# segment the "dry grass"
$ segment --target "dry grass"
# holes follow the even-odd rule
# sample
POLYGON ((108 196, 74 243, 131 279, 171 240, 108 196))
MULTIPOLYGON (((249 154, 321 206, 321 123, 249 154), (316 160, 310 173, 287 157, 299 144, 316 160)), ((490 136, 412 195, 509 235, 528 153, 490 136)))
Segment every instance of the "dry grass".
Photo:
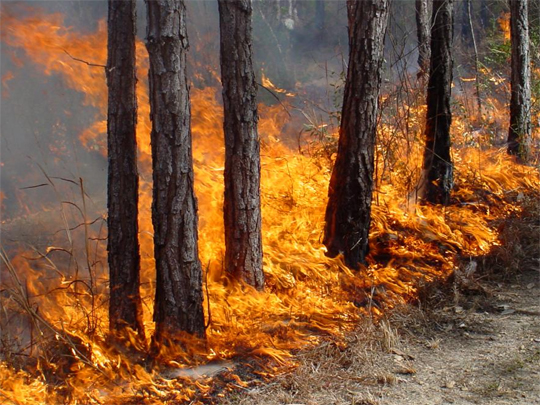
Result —
POLYGON ((386 319, 376 324, 366 318, 344 342, 329 340, 298 355, 298 367, 292 372, 278 377, 269 384, 232 394, 220 403, 228 405, 285 404, 320 404, 375 405, 379 404, 377 393, 381 386, 398 384, 401 374, 412 374, 416 371, 409 363, 409 357, 401 347, 401 341, 397 332, 386 319))
POLYGON ((522 208, 520 215, 513 215, 500 223, 498 227, 500 246, 495 247, 489 255, 480 260, 481 270, 484 274, 493 278, 506 278, 515 276, 528 270, 538 270, 540 265, 540 194, 538 193, 525 195, 519 192, 516 197, 516 201, 522 208))
POLYGON ((517 203, 523 207, 520 215, 511 216, 499 224, 499 244, 487 256, 463 258, 459 268, 446 280, 439 280, 421 287, 416 302, 397 307, 376 324, 368 319, 363 320, 345 342, 329 340, 314 348, 302 352, 297 356, 298 366, 294 371, 277 377, 268 384, 264 384, 238 392, 232 393, 218 403, 226 405, 276 405, 280 404, 299 405, 331 404, 342 405, 378 405, 381 391, 384 386, 396 384, 403 380, 403 375, 416 373, 411 358, 407 353, 407 343, 408 339, 421 340, 429 350, 439 350, 444 343, 439 337, 441 331, 453 332, 459 329, 460 321, 480 309, 493 308, 494 303, 493 283, 506 279, 518 277, 524 271, 538 269, 540 254, 540 195, 519 196, 517 203))

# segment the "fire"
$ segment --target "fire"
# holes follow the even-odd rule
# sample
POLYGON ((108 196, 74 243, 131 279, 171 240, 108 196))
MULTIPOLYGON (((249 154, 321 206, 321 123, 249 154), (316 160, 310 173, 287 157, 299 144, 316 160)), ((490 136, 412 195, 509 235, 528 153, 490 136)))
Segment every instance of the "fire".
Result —
POLYGON ((501 30, 503 33, 505 41, 510 41, 510 35, 511 37, 510 28, 510 12, 506 12, 501 14, 497 21, 501 30))
MULTIPOLYGON (((211 392, 212 378, 190 378, 187 368, 207 364, 225 364, 225 374, 238 385, 246 385, 231 369, 230 359, 245 356, 260 360, 259 374, 270 376, 294 364, 293 350, 316 343, 327 336, 340 336, 353 329, 359 317, 369 313, 380 315, 384 309, 415 298, 419 282, 447 277, 457 266, 457 255, 482 255, 497 243, 497 234, 489 222, 518 209, 504 202, 504 194, 517 188, 537 189, 538 170, 513 163, 502 151, 463 147, 455 150, 457 203, 446 208, 415 205, 409 197, 415 188, 398 179, 417 175, 422 151, 418 142, 393 153, 393 166, 380 156, 384 151, 380 145, 378 164, 379 181, 373 210, 371 265, 357 274, 344 267, 340 260, 327 258, 321 241, 331 161, 319 159, 316 153, 302 153, 290 145, 286 125, 290 119, 282 105, 260 106, 261 165, 264 253, 264 270, 267 277, 266 291, 258 292, 245 285, 230 283, 223 271, 223 221, 222 217, 224 152, 219 88, 192 88, 192 123, 196 185, 200 218, 200 257, 205 269, 206 317, 209 322, 207 347, 202 348, 186 337, 186 346, 162 353, 166 366, 149 368, 145 360, 107 344, 107 278, 105 250, 103 243, 104 207, 96 226, 77 210, 65 213, 68 248, 52 248, 45 253, 37 251, 1 252, 9 281, 6 310, 18 314, 9 325, 12 335, 33 343, 20 350, 35 350, 38 361, 17 372, 5 362, 0 363, 0 396, 12 403, 113 403, 134 400, 144 403, 186 401, 211 392), (478 197, 477 189, 489 190, 490 198, 497 198, 496 208, 478 197), (30 332, 20 308, 33 316, 30 332)), ((4 7, 1 40, 44 75, 58 75, 69 88, 84 95, 84 104, 97 109, 95 123, 78 135, 82 145, 106 155, 106 88, 103 68, 106 58, 106 25, 101 21, 95 33, 82 34, 71 28, 65 28, 62 14, 32 15, 17 19, 4 7)), ((152 257, 150 121, 146 77, 149 64, 143 42, 137 44, 139 86, 137 95, 139 107, 138 136, 140 179, 140 240, 142 252, 142 287, 147 335, 151 337, 154 266, 152 257)), ((391 144, 397 128, 390 122, 381 124, 379 145, 391 144)), ((420 133, 424 106, 409 106, 414 133, 420 133)), ((459 120, 454 126, 456 137, 462 140, 467 127, 459 120)), ((277 93, 294 96, 275 87, 264 75, 262 84, 277 93)))
POLYGON ((264 71, 263 70, 261 74, 261 78, 262 86, 267 89, 277 93, 283 94, 290 97, 294 97, 296 95, 294 94, 286 91, 286 90, 276 87, 272 82, 264 73, 264 71))

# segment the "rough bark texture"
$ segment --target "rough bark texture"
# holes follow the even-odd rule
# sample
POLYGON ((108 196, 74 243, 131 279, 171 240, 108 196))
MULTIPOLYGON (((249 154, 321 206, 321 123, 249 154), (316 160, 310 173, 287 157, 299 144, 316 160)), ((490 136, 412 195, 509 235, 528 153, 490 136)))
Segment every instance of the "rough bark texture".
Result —
POLYGON ((257 109, 256 98, 257 90, 252 60, 252 31, 251 22, 252 8, 250 0, 219 0, 221 73, 223 89, 225 149, 225 165, 224 180, 225 184, 224 207, 225 242, 226 247, 225 260, 225 267, 228 272, 258 289, 263 289, 264 279, 262 260, 261 211, 260 200, 260 149, 257 128, 257 109))
POLYGON ((450 108, 452 76, 452 56, 451 51, 453 35, 453 0, 435 0, 433 4, 433 11, 431 37, 431 54, 430 73, 427 94, 427 117, 425 133, 426 141, 423 166, 424 171, 423 182, 420 196, 424 201, 437 204, 447 204, 450 199, 450 193, 453 186, 453 166, 450 154, 450 129, 452 117, 450 108))
POLYGON ((145 336, 142 320, 142 305, 139 291, 140 277, 140 261, 138 237, 138 184, 136 130, 137 116, 135 58, 135 0, 124 1, 109 0, 108 29, 108 58, 106 71, 108 88, 108 218, 108 258, 110 277, 110 303, 109 307, 110 331, 119 334, 126 326, 145 336))
POLYGON ((202 270, 198 255, 197 204, 193 188, 192 137, 191 139, 189 89, 186 74, 186 55, 188 47, 185 6, 183 1, 167 0, 147 0, 147 45, 150 61, 149 77, 152 130, 151 135, 153 167, 153 194, 152 217, 154 229, 154 245, 156 264, 156 294, 154 318, 156 325, 155 341, 162 342, 167 339, 174 340, 182 331, 201 337, 205 335, 202 286, 202 270))
POLYGON ((430 11, 431 7, 431 0, 415 0, 418 47, 418 62, 419 68, 418 77, 422 78, 427 76, 429 72, 430 58, 430 39, 431 17, 430 11))
POLYGON ((521 160, 526 160, 529 152, 529 146, 531 135, 531 78, 529 44, 528 13, 528 0, 513 0, 509 2, 511 14, 510 18, 511 40, 512 53, 511 58, 512 71, 511 76, 511 87, 510 120, 508 139, 508 154, 517 155, 521 160))
POLYGON ((342 253, 347 266, 356 269, 363 263, 368 252, 368 236, 371 218, 371 207, 374 165, 374 151, 378 110, 378 98, 380 87, 384 39, 387 24, 388 10, 388 0, 376 0, 354 1, 348 1, 350 55, 343 104, 337 157, 330 181, 328 203, 325 216, 324 243, 328 250, 328 256, 334 257, 342 253))

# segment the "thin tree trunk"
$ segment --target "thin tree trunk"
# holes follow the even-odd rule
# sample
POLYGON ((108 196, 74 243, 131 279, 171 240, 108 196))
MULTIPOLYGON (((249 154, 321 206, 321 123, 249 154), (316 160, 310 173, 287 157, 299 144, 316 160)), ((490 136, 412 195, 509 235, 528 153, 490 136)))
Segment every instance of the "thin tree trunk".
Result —
POLYGON ((480 90, 479 71, 479 64, 478 49, 474 29, 472 17, 472 0, 466 0, 467 14, 472 43, 473 47, 475 64, 475 77, 476 93, 478 108, 479 113, 482 114, 482 106, 480 90))
POLYGON ((252 28, 251 24, 252 8, 250 0, 219 0, 221 73, 222 77, 224 110, 225 158, 225 167, 224 178, 225 184, 224 207, 225 241, 226 248, 225 259, 225 268, 231 274, 258 289, 264 288, 264 278, 262 262, 261 208, 260 203, 260 150, 257 124, 258 120, 256 98, 257 90, 252 60, 252 28))
POLYGON ((435 0, 433 4, 433 10, 431 38, 431 55, 430 72, 427 95, 427 117, 425 133, 426 139, 426 144, 423 163, 424 175, 421 193, 421 198, 427 202, 442 204, 448 204, 450 199, 450 193, 453 186, 453 166, 450 154, 450 129, 452 118, 450 104, 451 99, 452 69, 453 64, 451 51, 453 34, 453 0, 435 0))
POLYGON ((140 261, 138 235, 138 181, 136 131, 137 116, 135 50, 135 0, 108 0, 108 56, 106 73, 108 88, 108 117, 107 122, 108 144, 108 257, 110 280, 109 326, 112 333, 122 335, 123 328, 132 328, 144 341, 144 329, 142 319, 142 304, 139 290, 140 278, 140 261))
POLYGON ((415 0, 416 14, 417 35, 418 41, 418 62, 419 68, 418 77, 421 78, 427 77, 429 72, 430 58, 430 31, 431 27, 430 0, 415 0))
POLYGON ((325 0, 315 0, 315 26, 317 34, 322 36, 324 32, 326 14, 325 9, 325 0))
POLYGON ((176 338, 182 331, 201 337, 205 335, 202 286, 202 271, 198 255, 197 204, 193 188, 192 140, 191 136, 189 87, 186 75, 186 55, 188 46, 185 5, 183 1, 167 0, 146 0, 148 24, 147 33, 147 45, 150 61, 149 77, 152 129, 151 136, 153 167, 153 194, 152 217, 154 229, 154 247, 156 263, 156 293, 154 319, 156 323, 155 342, 162 342, 176 338))
POLYGON ((512 54, 511 59, 512 72, 511 73, 511 87, 510 120, 508 139, 508 153, 517 156, 522 160, 526 160, 529 153, 529 146, 531 135, 531 78, 529 44, 528 11, 528 0, 513 0, 509 2, 511 12, 510 21, 512 54))
POLYGON ((374 164, 374 152, 383 51, 388 13, 388 0, 372 0, 358 1, 350 0, 348 3, 350 56, 345 89, 337 157, 329 185, 329 199, 325 216, 324 243, 328 250, 328 256, 333 257, 343 254, 346 265, 356 270, 365 260, 368 250, 368 236, 371 218, 371 210, 374 164))
POLYGON ((481 0, 480 11, 480 19, 482 27, 484 32, 489 28, 490 20, 490 14, 489 9, 488 0, 481 0))
POLYGON ((466 47, 470 47, 472 45, 471 40, 471 36, 469 20, 468 15, 468 1, 466 0, 464 1, 458 2, 458 6, 456 7, 459 11, 456 16, 457 22, 456 22, 459 26, 459 32, 462 42, 466 47))

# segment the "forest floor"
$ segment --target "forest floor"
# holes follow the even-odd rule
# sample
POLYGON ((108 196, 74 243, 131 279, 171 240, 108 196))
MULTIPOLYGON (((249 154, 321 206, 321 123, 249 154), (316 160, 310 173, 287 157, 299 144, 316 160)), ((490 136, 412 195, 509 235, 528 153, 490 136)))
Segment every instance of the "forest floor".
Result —
POLYGON ((523 405, 540 404, 540 218, 536 214, 523 218, 512 218, 505 228, 513 230, 505 236, 516 238, 511 243, 486 257, 471 259, 447 282, 429 286, 422 292, 419 302, 396 308, 377 324, 367 320, 343 342, 327 341, 312 349, 299 353, 297 360, 299 364, 295 371, 279 376, 273 381, 233 393, 218 403, 229 405, 272 405, 276 404, 303 405, 434 405, 442 404, 523 405), (499 270, 506 265, 513 267, 513 271, 499 270))

